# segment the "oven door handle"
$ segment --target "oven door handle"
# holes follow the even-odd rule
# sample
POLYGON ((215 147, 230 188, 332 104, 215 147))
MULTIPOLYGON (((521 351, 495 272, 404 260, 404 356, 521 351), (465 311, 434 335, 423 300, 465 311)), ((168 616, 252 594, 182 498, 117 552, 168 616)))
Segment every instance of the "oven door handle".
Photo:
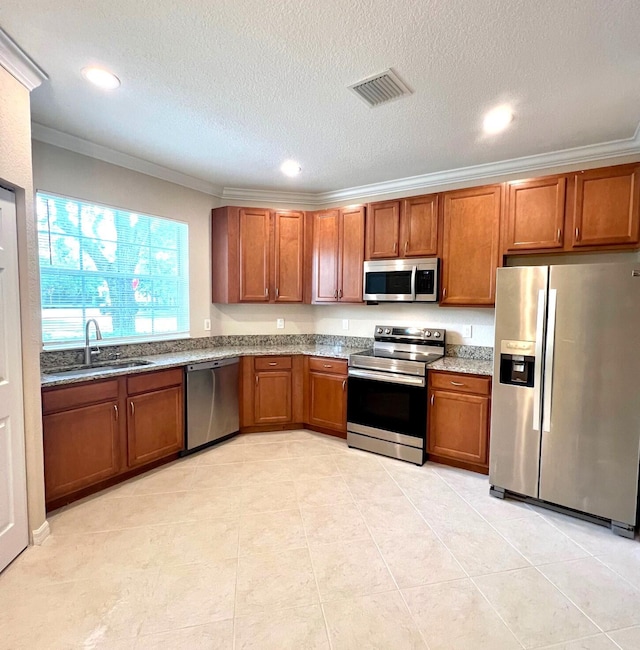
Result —
POLYGON ((399 384, 418 387, 425 387, 426 383, 424 377, 415 377, 404 375, 374 371, 351 368, 348 371, 348 376, 388 383, 399 384))

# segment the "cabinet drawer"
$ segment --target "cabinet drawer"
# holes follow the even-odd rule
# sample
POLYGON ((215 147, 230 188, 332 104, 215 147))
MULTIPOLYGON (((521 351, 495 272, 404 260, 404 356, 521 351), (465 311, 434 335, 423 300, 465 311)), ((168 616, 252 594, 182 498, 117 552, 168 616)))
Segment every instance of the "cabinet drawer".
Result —
POLYGON ((271 370, 292 369, 292 358, 289 356, 268 356, 266 357, 256 357, 254 361, 255 365, 255 370, 271 370))
POLYGON ((329 358, 315 357, 311 357, 309 360, 309 369, 312 371, 334 374, 347 375, 347 361, 329 358))
POLYGON ((151 372, 127 377, 127 394, 132 395, 139 393, 147 392, 173 386, 181 385, 183 380, 183 368, 171 368, 173 369, 151 372))
POLYGON ((432 388, 482 395, 490 395, 491 389, 491 379, 487 377, 480 377, 472 375, 443 372, 429 372, 429 383, 432 388))
POLYGON ((53 389, 43 390, 42 397, 43 414, 46 414, 70 409, 92 404, 114 400, 118 399, 118 379, 103 381, 94 381, 80 384, 68 385, 53 389))

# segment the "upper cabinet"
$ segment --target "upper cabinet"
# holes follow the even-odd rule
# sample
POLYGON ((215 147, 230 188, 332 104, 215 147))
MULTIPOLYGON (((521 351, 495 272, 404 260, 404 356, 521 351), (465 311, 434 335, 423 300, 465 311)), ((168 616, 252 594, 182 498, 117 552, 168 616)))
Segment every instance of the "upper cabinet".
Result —
POLYGON ((551 249, 563 247, 566 183, 565 176, 550 177, 507 183, 507 188, 504 232, 505 240, 504 251, 515 252, 522 250, 551 249))
POLYGON ((499 231, 502 187, 497 185, 450 192, 443 194, 442 221, 443 231, 441 289, 440 305, 469 305, 474 306, 493 305, 495 300, 495 281, 496 271, 499 261, 499 231))
POLYGON ((225 207, 212 210, 212 303, 263 302, 302 302, 304 281, 304 213, 297 211, 280 211, 252 208, 225 207))
POLYGON ((436 194, 409 198, 402 200, 373 203, 368 205, 366 223, 366 259, 391 259, 395 258, 435 256, 437 252, 438 198, 436 194))
POLYGON ((362 302, 362 284, 364 253, 364 232, 365 228, 364 207, 358 206, 351 208, 334 209, 313 213, 312 276, 312 303, 343 302, 362 302))
POLYGON ((626 165, 615 167, 585 171, 575 175, 574 182, 572 221, 572 247, 633 245, 639 243, 639 205, 640 191, 639 182, 640 165, 626 165))
POLYGON ((639 179, 640 165, 632 164, 590 170, 562 175, 507 183, 507 191, 502 238, 502 253, 594 251, 628 248, 637 248, 640 241, 640 219, 639 215, 640 195, 639 179))

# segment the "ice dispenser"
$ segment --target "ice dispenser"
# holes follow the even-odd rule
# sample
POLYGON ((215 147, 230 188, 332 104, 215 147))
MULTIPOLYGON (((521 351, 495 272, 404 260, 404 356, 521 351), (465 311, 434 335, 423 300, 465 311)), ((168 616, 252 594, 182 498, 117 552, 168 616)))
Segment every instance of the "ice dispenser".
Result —
POLYGON ((535 355, 535 342, 531 341, 506 341, 501 341, 500 360, 500 383, 510 385, 530 387, 534 387, 535 355))

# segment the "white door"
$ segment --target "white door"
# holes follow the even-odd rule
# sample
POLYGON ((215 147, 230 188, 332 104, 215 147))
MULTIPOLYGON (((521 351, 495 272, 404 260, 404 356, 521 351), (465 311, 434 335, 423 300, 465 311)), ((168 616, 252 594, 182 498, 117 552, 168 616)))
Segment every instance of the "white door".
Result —
POLYGON ((16 215, 14 194, 0 187, 0 570, 4 569, 28 544, 28 524, 27 515, 22 382, 21 336, 19 302, 16 215))

